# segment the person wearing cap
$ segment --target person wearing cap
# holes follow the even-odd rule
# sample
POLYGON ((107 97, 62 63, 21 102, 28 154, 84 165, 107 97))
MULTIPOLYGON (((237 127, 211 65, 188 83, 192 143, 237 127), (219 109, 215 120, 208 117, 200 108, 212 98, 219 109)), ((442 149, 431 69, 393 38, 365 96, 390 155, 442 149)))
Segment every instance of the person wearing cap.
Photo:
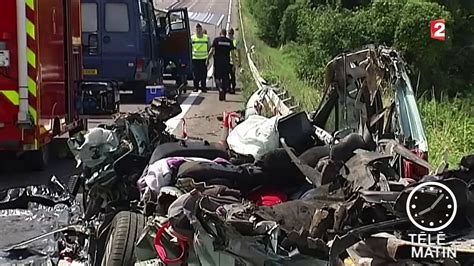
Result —
POLYGON ((235 54, 230 52, 235 49, 235 47, 232 40, 227 37, 227 33, 225 29, 221 29, 220 36, 214 39, 210 50, 208 55, 207 64, 212 56, 213 57, 214 63, 214 75, 216 86, 219 91, 219 101, 225 101, 225 96, 229 89, 230 77, 230 60, 231 56, 235 58, 235 54))
POLYGON ((229 30, 228 37, 231 41, 232 40, 235 47, 235 51, 237 55, 237 62, 233 61, 232 57, 231 56, 231 60, 230 85, 229 91, 231 94, 235 94, 236 86, 236 74, 235 76, 236 69, 236 65, 235 67, 236 63, 240 69, 241 65, 241 59, 240 44, 237 40, 234 35, 234 29, 232 28, 229 30))
POLYGON ((191 39, 192 45, 192 63, 194 80, 194 92, 197 92, 200 88, 202 92, 207 92, 207 86, 206 82, 207 76, 207 65, 206 61, 209 49, 209 41, 208 36, 203 34, 202 26, 198 23, 196 26, 196 33, 192 35, 191 39))

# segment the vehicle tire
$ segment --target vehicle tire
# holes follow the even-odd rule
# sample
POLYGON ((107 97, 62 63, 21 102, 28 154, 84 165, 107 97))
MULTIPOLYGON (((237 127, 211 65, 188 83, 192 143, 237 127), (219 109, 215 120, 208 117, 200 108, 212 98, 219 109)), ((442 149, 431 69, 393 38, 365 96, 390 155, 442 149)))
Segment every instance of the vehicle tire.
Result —
POLYGON ((33 151, 28 151, 26 152, 24 157, 25 165, 29 170, 38 171, 43 171, 47 166, 49 162, 50 152, 49 145, 44 145, 44 146, 37 150, 33 151))
POLYGON ((136 260, 135 255, 135 245, 145 225, 145 218, 142 214, 126 211, 122 211, 117 213, 112 222, 105 246, 104 252, 101 265, 105 266, 134 265, 136 260))

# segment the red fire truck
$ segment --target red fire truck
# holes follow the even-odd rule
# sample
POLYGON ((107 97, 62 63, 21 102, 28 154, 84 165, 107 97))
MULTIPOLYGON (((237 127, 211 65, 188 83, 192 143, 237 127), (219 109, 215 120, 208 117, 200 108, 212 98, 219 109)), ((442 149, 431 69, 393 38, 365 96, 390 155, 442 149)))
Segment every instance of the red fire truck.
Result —
POLYGON ((81 11, 80 0, 2 0, 0 11, 0 151, 14 152, 18 155, 23 155, 28 160, 26 165, 36 170, 42 170, 47 163, 48 145, 55 136, 73 132, 81 129, 87 124, 79 115, 76 110, 77 82, 82 79, 81 23, 81 11))

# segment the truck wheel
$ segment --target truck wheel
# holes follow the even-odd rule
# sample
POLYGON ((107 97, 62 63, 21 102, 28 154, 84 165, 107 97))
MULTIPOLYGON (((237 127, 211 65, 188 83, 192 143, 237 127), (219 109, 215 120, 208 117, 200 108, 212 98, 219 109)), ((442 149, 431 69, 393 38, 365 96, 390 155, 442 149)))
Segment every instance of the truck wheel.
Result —
POLYGON ((136 260, 135 253, 135 245, 145 225, 145 218, 142 214, 126 211, 122 211, 117 213, 112 222, 106 243, 101 265, 105 266, 134 265, 136 260))
POLYGON ((50 154, 48 153, 50 152, 49 145, 44 145, 44 146, 39 149, 40 150, 32 151, 27 151, 25 154, 24 158, 26 167, 30 170, 37 171, 43 171, 46 167, 48 165, 49 159, 50 154))

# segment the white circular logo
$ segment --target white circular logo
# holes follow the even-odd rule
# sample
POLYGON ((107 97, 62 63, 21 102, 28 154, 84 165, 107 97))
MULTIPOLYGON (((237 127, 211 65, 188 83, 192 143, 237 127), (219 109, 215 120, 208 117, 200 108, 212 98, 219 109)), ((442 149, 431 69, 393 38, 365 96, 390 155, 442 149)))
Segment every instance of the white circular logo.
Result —
POLYGON ((457 201, 454 194, 450 188, 441 183, 432 181, 420 184, 411 191, 407 199, 406 206, 407 215, 412 223, 418 228, 423 231, 431 232, 440 231, 444 229, 451 224, 455 217, 457 212, 457 201))

